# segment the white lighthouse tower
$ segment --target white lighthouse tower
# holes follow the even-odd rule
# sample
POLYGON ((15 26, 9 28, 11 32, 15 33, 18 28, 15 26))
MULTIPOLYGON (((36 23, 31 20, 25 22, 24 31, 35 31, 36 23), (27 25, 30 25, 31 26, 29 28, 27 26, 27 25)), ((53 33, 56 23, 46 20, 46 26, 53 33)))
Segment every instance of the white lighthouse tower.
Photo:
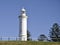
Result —
POLYGON ((19 17, 19 36, 21 41, 27 41, 27 19, 26 10, 23 8, 22 7, 21 14, 19 17))

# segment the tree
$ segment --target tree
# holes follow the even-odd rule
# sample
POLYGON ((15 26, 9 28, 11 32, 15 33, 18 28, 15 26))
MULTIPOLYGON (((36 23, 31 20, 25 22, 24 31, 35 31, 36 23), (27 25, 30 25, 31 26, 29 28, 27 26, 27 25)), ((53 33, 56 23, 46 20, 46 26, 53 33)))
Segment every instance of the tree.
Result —
POLYGON ((27 29, 27 39, 28 41, 33 40, 29 37, 31 36, 29 31, 27 29))
POLYGON ((50 31, 50 36, 51 40, 56 42, 59 41, 60 41, 60 26, 56 23, 54 23, 50 31))
POLYGON ((48 40, 46 36, 43 34, 42 34, 38 37, 38 41, 47 41, 48 40))

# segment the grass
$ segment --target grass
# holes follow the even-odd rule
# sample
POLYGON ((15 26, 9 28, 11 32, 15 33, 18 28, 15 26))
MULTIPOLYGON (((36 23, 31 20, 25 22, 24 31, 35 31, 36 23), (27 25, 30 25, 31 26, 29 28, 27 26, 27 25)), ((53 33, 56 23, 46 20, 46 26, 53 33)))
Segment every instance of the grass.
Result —
POLYGON ((0 41, 0 45, 60 45, 60 42, 45 42, 33 41, 28 41, 26 42, 22 41, 24 42, 20 41, 0 41))

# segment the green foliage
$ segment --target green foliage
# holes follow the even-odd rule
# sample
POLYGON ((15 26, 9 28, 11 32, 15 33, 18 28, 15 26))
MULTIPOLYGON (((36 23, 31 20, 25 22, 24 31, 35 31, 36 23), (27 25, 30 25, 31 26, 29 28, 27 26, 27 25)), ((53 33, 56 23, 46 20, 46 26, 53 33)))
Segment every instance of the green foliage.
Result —
POLYGON ((31 36, 29 31, 27 29, 27 39, 28 41, 33 40, 29 37, 31 36))
POLYGON ((38 41, 47 41, 47 37, 43 34, 42 34, 38 37, 38 41))
POLYGON ((31 36, 29 31, 27 29, 27 37, 30 37, 31 36))
POLYGON ((0 45, 60 45, 60 42, 46 42, 34 41, 24 41, 26 42, 18 41, 0 41, 0 45))
POLYGON ((50 36, 51 40, 56 42, 59 41, 60 41, 60 26, 56 23, 54 23, 50 31, 50 36))

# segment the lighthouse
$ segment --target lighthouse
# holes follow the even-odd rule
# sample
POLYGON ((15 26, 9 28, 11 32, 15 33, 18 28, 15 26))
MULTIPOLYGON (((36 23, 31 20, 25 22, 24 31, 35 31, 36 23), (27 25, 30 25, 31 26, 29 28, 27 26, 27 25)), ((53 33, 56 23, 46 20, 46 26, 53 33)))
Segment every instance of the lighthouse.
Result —
POLYGON ((19 40, 23 41, 27 41, 27 18, 26 11, 23 7, 21 10, 21 15, 19 15, 19 40))

